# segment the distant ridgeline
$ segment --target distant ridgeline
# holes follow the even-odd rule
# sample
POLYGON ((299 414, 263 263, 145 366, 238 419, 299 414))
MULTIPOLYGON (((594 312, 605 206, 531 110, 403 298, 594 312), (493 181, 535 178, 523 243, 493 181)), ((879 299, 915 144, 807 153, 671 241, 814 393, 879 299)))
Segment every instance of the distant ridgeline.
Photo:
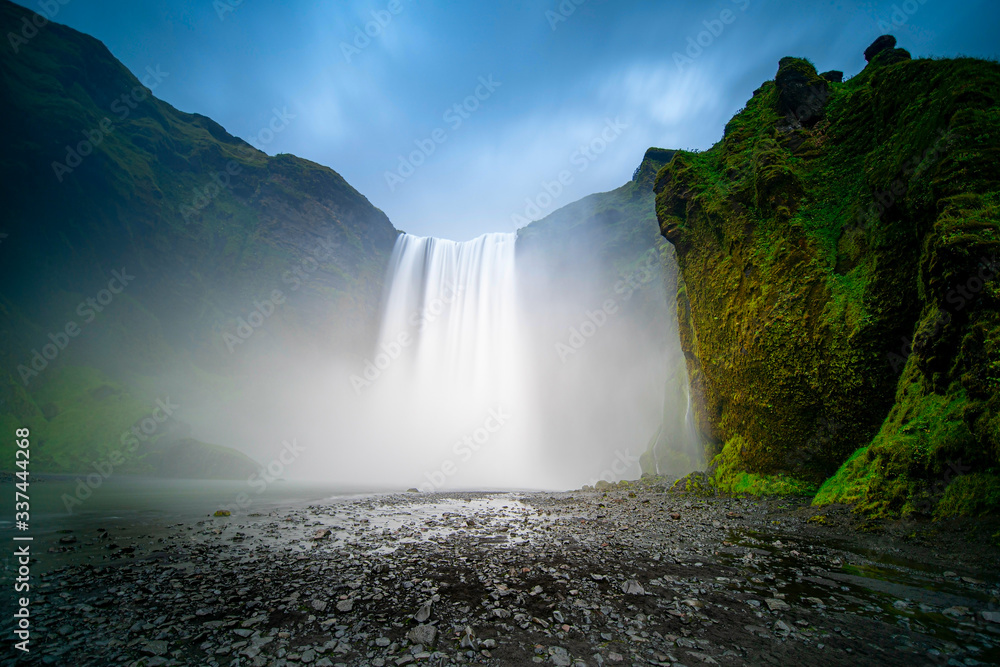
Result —
MULTIPOLYGON (((243 477, 257 465, 238 452, 189 439, 184 417, 195 407, 180 378, 194 376, 209 398, 222 404, 242 391, 243 368, 281 342, 358 351, 375 335, 385 265, 398 233, 386 217, 331 169, 286 154, 270 157, 202 115, 183 113, 152 96, 151 89, 173 86, 172 75, 153 65, 134 77, 98 40, 42 18, 25 8, 0 0, 0 35, 4 35, 0 65, 0 116, 7 138, 0 160, 0 198, 4 206, 0 251, 0 429, 31 426, 34 442, 33 471, 90 471, 94 462, 125 459, 115 470, 172 476, 243 477), (159 401, 180 405, 166 420, 151 420, 159 401)), ((294 131, 295 114, 274 108, 254 139, 263 146, 279 131, 294 131)))
POLYGON ((1000 499, 1000 173, 1000 64, 973 59, 915 60, 886 35, 866 50, 867 67, 846 82, 839 71, 818 75, 812 64, 800 58, 782 58, 775 80, 765 82, 726 127, 723 138, 707 152, 681 152, 656 176, 656 209, 662 233, 675 246, 683 281, 678 304, 681 336, 689 366, 698 428, 718 454, 708 472, 714 485, 729 491, 818 493, 815 503, 850 502, 869 514, 979 515, 997 509, 1000 499))

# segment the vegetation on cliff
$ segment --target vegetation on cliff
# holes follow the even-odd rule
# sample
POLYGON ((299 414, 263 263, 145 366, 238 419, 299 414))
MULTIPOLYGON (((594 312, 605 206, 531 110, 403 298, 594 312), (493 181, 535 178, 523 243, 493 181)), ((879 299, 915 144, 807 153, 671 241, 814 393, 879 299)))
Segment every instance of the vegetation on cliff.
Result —
POLYGON ((698 425, 717 457, 712 467, 715 483, 722 489, 809 492, 822 482, 815 503, 850 502, 870 514, 977 514, 996 507, 1000 494, 1000 282, 996 281, 1000 244, 1000 64, 970 59, 915 60, 885 37, 865 53, 870 62, 860 74, 842 83, 838 72, 819 75, 809 61, 783 58, 775 80, 764 83, 727 126, 722 141, 703 153, 680 152, 656 177, 656 206, 661 232, 676 248, 684 284, 677 301, 680 326, 692 384, 698 425))

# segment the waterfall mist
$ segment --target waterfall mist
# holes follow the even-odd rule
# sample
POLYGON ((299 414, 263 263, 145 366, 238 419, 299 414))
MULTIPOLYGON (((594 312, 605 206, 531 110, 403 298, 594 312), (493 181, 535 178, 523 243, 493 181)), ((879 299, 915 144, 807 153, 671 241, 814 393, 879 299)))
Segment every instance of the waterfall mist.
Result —
POLYGON ((354 376, 369 425, 365 437, 379 471, 422 490, 466 488, 570 488, 604 479, 612 481, 639 476, 639 460, 651 439, 672 431, 673 446, 688 445, 683 422, 686 406, 680 403, 664 429, 665 378, 683 362, 668 307, 670 303, 661 255, 652 247, 627 271, 616 273, 602 258, 598 248, 584 237, 563 247, 577 260, 570 263, 554 261, 551 252, 520 251, 516 234, 488 234, 464 243, 405 235, 398 238, 387 276, 380 334, 364 374, 354 376))
POLYGON ((240 352, 239 397, 218 402, 209 391, 182 396, 184 420, 192 425, 195 437, 236 447, 266 466, 281 457, 285 442, 296 441, 302 450, 291 463, 280 465, 281 478, 306 479, 359 490, 418 488, 425 491, 460 489, 568 489, 602 480, 637 479, 640 457, 654 441, 653 470, 680 475, 701 465, 699 445, 688 421, 687 373, 680 349, 675 316, 676 269, 671 250, 650 233, 627 248, 609 248, 599 225, 588 225, 589 232, 552 229, 542 235, 493 233, 465 242, 399 235, 386 271, 380 309, 365 344, 351 351, 335 341, 330 328, 308 329, 277 315, 240 352))

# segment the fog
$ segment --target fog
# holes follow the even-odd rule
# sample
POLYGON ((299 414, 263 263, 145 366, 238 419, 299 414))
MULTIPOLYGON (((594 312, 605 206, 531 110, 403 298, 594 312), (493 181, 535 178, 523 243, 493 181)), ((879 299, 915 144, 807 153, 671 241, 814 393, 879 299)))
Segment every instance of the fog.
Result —
POLYGON ((657 466, 662 473, 684 474, 702 462, 687 412, 687 383, 675 320, 676 267, 670 246, 607 249, 608 232, 592 225, 567 235, 555 228, 530 239, 513 234, 488 234, 464 243, 405 235, 399 237, 387 271, 377 326, 357 349, 343 349, 343 334, 297 330, 290 315, 268 324, 268 333, 241 352, 235 390, 221 400, 191 377, 182 390, 185 420, 196 438, 240 449, 271 471, 270 478, 315 481, 345 488, 444 490, 469 489, 568 489, 605 480, 635 479, 640 475, 639 458, 659 433, 657 466))

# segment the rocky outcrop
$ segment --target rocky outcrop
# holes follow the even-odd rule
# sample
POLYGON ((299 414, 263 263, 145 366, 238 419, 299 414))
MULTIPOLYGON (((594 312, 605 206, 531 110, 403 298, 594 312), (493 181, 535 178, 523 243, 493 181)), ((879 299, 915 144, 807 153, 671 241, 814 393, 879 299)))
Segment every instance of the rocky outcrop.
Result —
POLYGON ((1000 250, 998 155, 1000 151, 1000 65, 971 59, 913 60, 888 37, 881 38, 865 52, 870 64, 858 75, 843 83, 819 76, 804 59, 782 59, 775 82, 766 82, 726 128, 723 140, 704 153, 679 152, 656 178, 657 212, 662 233, 675 247, 686 288, 677 303, 699 428, 717 451, 714 479, 724 487, 810 490, 826 481, 817 502, 849 501, 872 513, 979 513, 1000 499, 996 484, 1000 453, 1000 319, 992 263, 1000 250), (959 460, 965 468, 962 476, 947 472, 959 460))

